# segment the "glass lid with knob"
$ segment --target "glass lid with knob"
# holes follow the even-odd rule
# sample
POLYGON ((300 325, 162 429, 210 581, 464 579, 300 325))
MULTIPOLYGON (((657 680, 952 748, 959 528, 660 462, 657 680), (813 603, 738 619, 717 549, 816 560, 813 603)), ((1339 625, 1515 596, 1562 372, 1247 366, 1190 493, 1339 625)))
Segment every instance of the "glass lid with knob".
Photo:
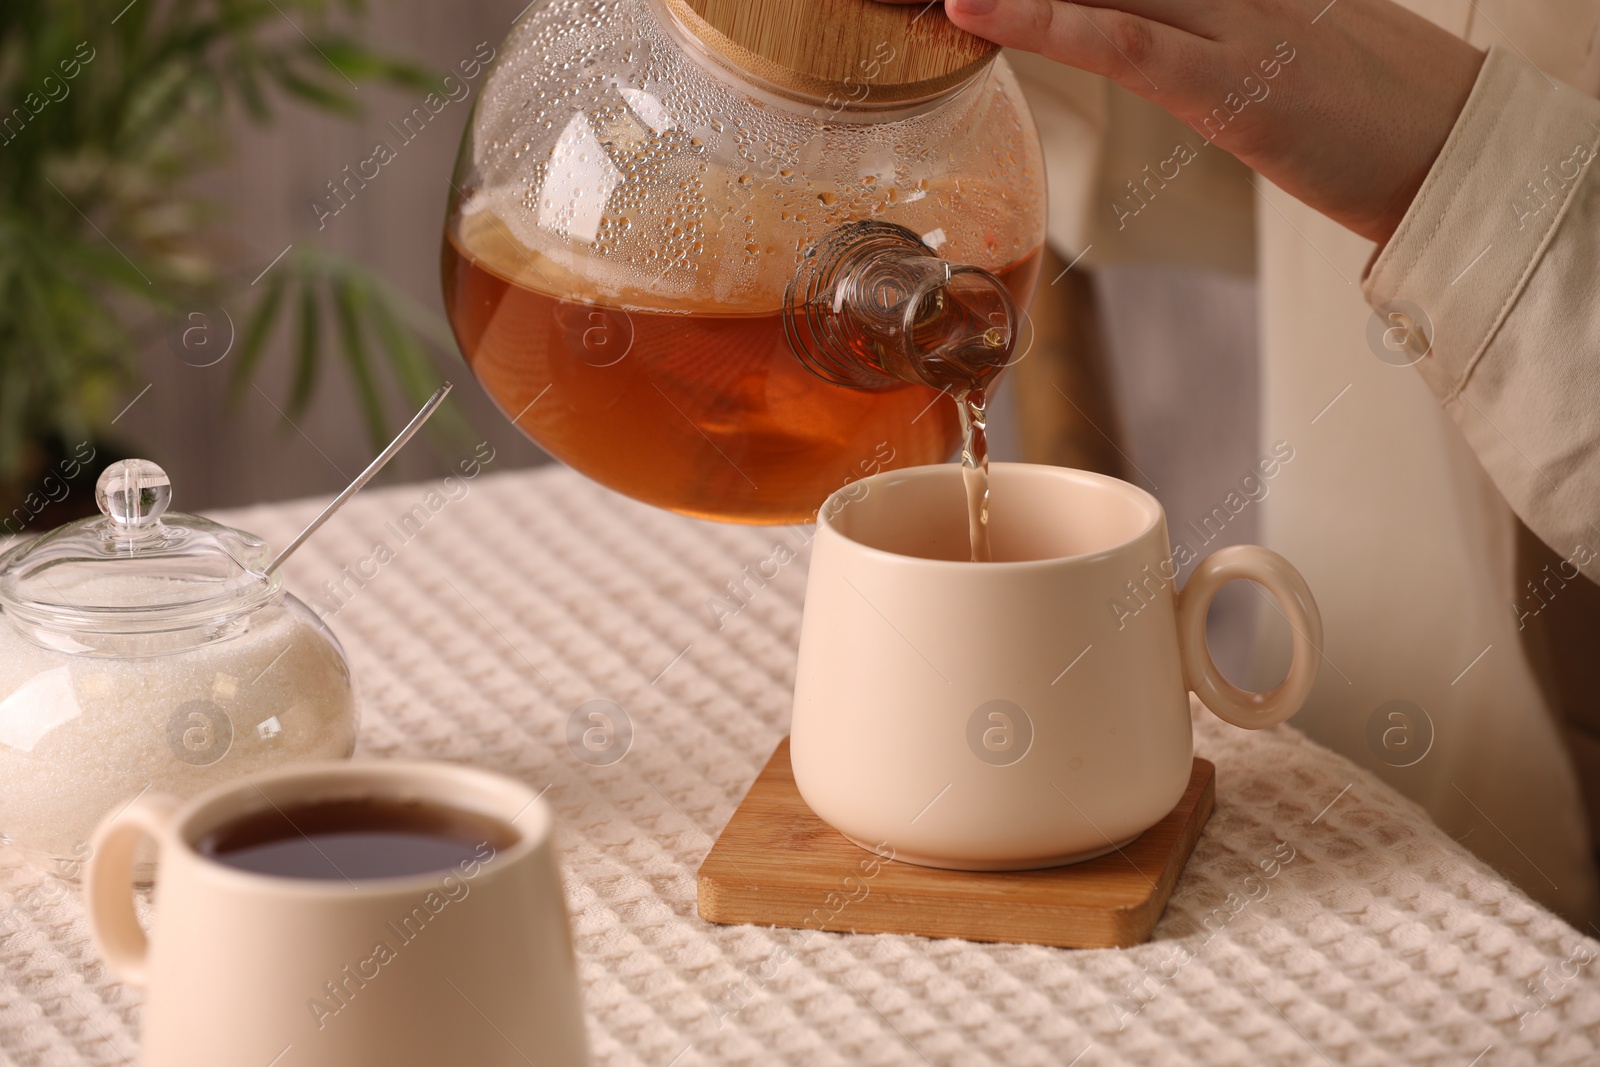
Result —
POLYGON ((38 644, 63 651, 130 656, 159 654, 226 635, 234 622, 279 593, 279 578, 266 575, 267 543, 254 535, 195 515, 167 511, 173 493, 166 473, 153 462, 134 459, 117 462, 102 472, 95 489, 101 517, 71 523, 15 547, 0 557, 0 608, 18 630, 38 644))

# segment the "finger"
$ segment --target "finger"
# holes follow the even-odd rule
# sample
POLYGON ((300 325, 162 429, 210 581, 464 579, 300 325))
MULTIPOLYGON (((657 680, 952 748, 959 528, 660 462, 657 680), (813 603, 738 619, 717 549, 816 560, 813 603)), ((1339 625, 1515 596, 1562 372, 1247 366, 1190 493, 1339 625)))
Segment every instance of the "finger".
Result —
POLYGON ((950 19, 963 29, 1000 44, 1039 53, 1054 60, 1109 77, 1142 96, 1153 97, 1162 94, 1170 84, 1194 66, 1194 52, 1202 39, 1162 22, 1117 9, 1084 6, 1059 0, 946 0, 945 9, 950 19))
MULTIPOLYGON (((1077 0, 1084 6, 1119 10, 1178 28, 1203 37, 1213 38, 1216 33, 1218 12, 1210 5, 1196 5, 1190 0, 1077 0)), ((902 5, 917 5, 930 9, 944 0, 875 0, 875 2, 902 5)))
POLYGON ((1077 0, 1079 6, 1120 11, 1179 29, 1198 36, 1214 39, 1228 26, 1229 12, 1220 9, 1223 5, 1209 3, 1197 5, 1190 0, 1077 0))

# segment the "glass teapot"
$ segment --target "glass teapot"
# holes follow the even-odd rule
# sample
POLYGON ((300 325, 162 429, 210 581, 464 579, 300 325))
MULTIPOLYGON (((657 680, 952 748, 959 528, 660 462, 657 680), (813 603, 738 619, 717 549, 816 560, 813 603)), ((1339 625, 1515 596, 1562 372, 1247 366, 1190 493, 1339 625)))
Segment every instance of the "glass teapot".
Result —
POLYGON ((872 4, 863 0, 535 0, 504 41, 470 119, 457 164, 441 262, 446 306, 468 365, 507 417, 555 457, 602 484, 646 502, 703 518, 772 523, 810 521, 829 492, 867 472, 947 460, 959 436, 956 406, 940 396, 997 373, 1018 354, 1018 307, 1027 307, 1037 278, 1045 226, 1043 172, 1036 131, 1012 73, 991 45, 957 30, 936 6, 872 4))
POLYGON ((264 571, 270 557, 261 538, 198 516, 168 511, 171 483, 159 466, 144 460, 123 460, 103 471, 95 489, 102 516, 75 522, 11 547, 0 558, 0 838, 46 866, 52 859, 70 876, 87 856, 87 842, 100 817, 147 790, 187 796, 234 777, 291 762, 349 757, 356 741, 358 713, 345 653, 327 625, 264 571))

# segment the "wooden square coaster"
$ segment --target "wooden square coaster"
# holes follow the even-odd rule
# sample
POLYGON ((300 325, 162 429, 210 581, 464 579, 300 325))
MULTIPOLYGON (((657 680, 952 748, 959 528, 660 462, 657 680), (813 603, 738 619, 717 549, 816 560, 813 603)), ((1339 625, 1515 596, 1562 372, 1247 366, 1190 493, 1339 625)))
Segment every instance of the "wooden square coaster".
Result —
POLYGON ((1214 764, 1196 757, 1188 787, 1173 812, 1130 844, 1102 857, 1064 867, 1021 872, 970 872, 941 870, 881 859, 851 843, 812 812, 797 792, 785 737, 704 860, 698 873, 698 910, 702 918, 720 924, 755 924, 856 933, 891 933, 985 941, 1031 943, 1070 948, 1127 947, 1148 940, 1214 807, 1214 764))

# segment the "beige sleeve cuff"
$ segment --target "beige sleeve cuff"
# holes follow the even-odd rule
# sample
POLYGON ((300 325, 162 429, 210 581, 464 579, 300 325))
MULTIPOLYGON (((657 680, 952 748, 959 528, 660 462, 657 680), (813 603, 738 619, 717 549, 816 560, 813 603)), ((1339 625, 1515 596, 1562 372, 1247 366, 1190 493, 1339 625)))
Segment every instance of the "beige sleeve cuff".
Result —
POLYGON ((1502 495, 1525 524, 1573 567, 1600 582, 1600 238, 1600 177, 1592 173, 1600 146, 1600 101, 1549 79, 1514 53, 1493 49, 1457 124, 1400 227, 1373 265, 1364 290, 1379 314, 1372 333, 1388 339, 1409 337, 1410 347, 1391 362, 1412 362, 1453 419, 1502 495), (1405 329, 1407 318, 1420 322, 1423 330, 1405 329))
POLYGON ((1587 176, 1599 132, 1600 102, 1549 78, 1527 62, 1497 46, 1491 49, 1456 125, 1399 228, 1376 259, 1363 286, 1368 299, 1377 308, 1399 300, 1421 307, 1431 322, 1432 352, 1416 366, 1435 393, 1447 404, 1460 393, 1514 307, 1587 176))

